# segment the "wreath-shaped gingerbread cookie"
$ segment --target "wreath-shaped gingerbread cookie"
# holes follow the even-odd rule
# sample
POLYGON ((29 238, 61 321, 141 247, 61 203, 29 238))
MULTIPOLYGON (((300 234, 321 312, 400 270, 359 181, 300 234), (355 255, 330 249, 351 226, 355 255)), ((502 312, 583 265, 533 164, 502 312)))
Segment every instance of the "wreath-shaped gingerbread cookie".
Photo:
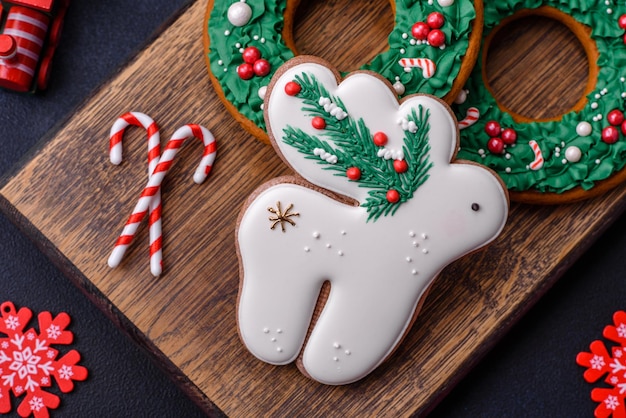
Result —
MULTIPOLYGON (((226 1, 220 2, 209 0, 204 37, 205 50, 210 77, 217 92, 231 114, 252 134, 263 141, 268 142, 263 115, 262 104, 267 85, 275 71, 284 63, 297 54, 292 32, 298 0, 226 1)), ((451 103, 462 88, 476 61, 482 30, 482 0, 411 0, 391 2, 395 15, 395 26, 389 36, 389 48, 362 67, 380 74, 393 84, 397 94, 402 97, 414 93, 425 93, 444 98, 451 103)))

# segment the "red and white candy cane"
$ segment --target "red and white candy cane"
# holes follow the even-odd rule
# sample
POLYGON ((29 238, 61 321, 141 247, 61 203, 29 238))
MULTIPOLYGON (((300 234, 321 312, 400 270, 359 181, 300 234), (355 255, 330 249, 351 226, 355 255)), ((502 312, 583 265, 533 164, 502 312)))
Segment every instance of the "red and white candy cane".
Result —
MULTIPOLYGON (((216 156, 216 142, 214 137, 209 130, 199 125, 191 124, 182 127, 175 131, 172 137, 168 142, 164 150, 158 163, 148 181, 122 233, 128 245, 136 232, 139 224, 147 212, 149 205, 156 193, 158 193, 164 178, 170 168, 179 149, 187 138, 195 137, 201 139, 204 145, 203 155, 200 163, 194 174, 194 181, 199 184, 205 180, 210 172, 216 156)), ((118 255, 116 251, 117 246, 109 258, 109 266, 119 264, 118 255)))
POLYGON ((462 130, 466 128, 471 126, 477 122, 480 116, 480 114, 479 110, 475 107, 469 107, 466 113, 466 117, 462 120, 458 122, 459 131, 460 130, 462 130))
POLYGON ((531 170, 538 170, 542 168, 544 163, 544 159, 539 145, 535 140, 530 140, 529 144, 532 149, 535 156, 534 160, 529 166, 531 170))
POLYGON ((436 64, 431 60, 427 58, 404 58, 400 59, 398 63, 403 67, 406 72, 410 72, 412 68, 416 67, 422 69, 423 78, 427 79, 431 78, 436 72, 436 64))
MULTIPOLYGON (((110 159, 113 164, 118 165, 122 162, 122 138, 127 127, 131 125, 141 127, 147 131, 148 139, 148 178, 150 178, 160 159, 160 136, 158 127, 152 118, 142 112, 128 112, 119 117, 112 126, 110 133, 110 144, 109 149, 110 159)), ((161 219, 162 207, 160 190, 157 190, 149 205, 150 265, 153 276, 159 276, 162 271, 162 223, 161 219)), ((116 242, 113 253, 109 259, 109 265, 114 268, 121 262, 122 258, 132 239, 125 231, 129 227, 127 222, 125 230, 116 242)), ((136 229, 142 219, 138 219, 136 229)))

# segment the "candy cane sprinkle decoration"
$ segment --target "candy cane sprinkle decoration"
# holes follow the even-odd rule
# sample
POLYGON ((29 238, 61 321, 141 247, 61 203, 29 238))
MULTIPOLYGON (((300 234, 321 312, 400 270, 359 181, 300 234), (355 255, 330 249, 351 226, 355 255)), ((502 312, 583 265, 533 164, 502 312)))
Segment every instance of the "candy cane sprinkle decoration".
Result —
MULTIPOLYGON (((204 147, 203 155, 200 163, 194 174, 194 181, 198 184, 202 183, 207 177, 211 170, 216 154, 216 142, 214 137, 209 130, 199 125, 190 124, 179 128, 168 142, 164 151, 157 165, 149 179, 122 233, 121 237, 126 235, 127 245, 129 245, 136 232, 139 224, 147 212, 149 205, 155 194, 159 191, 164 178, 170 168, 179 149, 187 138, 195 137, 203 141, 204 147)), ((115 247, 109 259, 109 265, 114 266, 118 264, 121 258, 116 251, 118 247, 115 247)))
POLYGON ((530 140, 529 144, 532 149, 534 153, 535 157, 534 161, 529 165, 530 169, 535 171, 540 169, 543 167, 544 161, 541 150, 538 143, 534 140, 530 140))
POLYGON ((480 116, 480 114, 479 110, 475 107, 469 107, 466 113, 466 117, 462 120, 458 122, 459 131, 460 130, 462 130, 471 126, 477 122, 480 116))
POLYGON ((431 60, 427 58, 404 58, 399 60, 399 64, 404 67, 404 72, 410 72, 412 68, 416 67, 422 69, 423 78, 427 79, 431 78, 436 72, 436 64, 431 60))
MULTIPOLYGON (((148 139, 148 179, 151 176, 159 161, 160 155, 160 136, 158 127, 154 120, 147 115, 139 112, 128 112, 118 118, 111 128, 109 153, 111 162, 118 166, 122 160, 122 139, 126 128, 130 125, 142 127, 147 131, 148 139)), ((157 190, 149 205, 150 259, 151 272, 155 276, 159 276, 162 271, 162 227, 161 216, 162 210, 160 190, 157 190)), ((123 232, 116 242, 115 247, 109 261, 110 267, 116 267, 120 262, 133 237, 123 232)), ((137 222, 137 227, 141 220, 140 218, 137 222)))

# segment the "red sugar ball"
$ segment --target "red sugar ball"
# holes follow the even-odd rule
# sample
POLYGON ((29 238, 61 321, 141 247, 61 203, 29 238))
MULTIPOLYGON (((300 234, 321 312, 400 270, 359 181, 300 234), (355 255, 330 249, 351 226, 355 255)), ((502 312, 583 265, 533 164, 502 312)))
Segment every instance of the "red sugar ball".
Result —
POLYGON ((517 135, 516 131, 512 128, 507 128, 502 131, 500 136, 502 140, 505 144, 510 145, 515 144, 517 140, 517 135))
POLYGON ((428 15, 426 22, 431 29, 438 29, 442 27, 445 22, 445 18, 444 18, 443 14, 442 14, 438 12, 433 12, 428 15))
POLYGON ((264 59, 258 59, 255 63, 254 61, 253 67, 254 73, 258 76, 262 77, 268 75, 270 71, 271 67, 268 61, 264 59))
POLYGON ((621 125, 621 130, 622 134, 626 135, 626 121, 624 121, 621 125))
POLYGON ((346 170, 346 176, 351 180, 356 181, 360 179, 361 177, 361 170, 357 167, 351 167, 346 170))
POLYGON ((619 132, 617 128, 613 126, 608 126, 608 127, 603 128, 601 137, 604 142, 608 144, 612 144, 618 141, 619 137, 619 132))
POLYGON ((445 35, 441 30, 437 29, 432 29, 428 35, 427 39, 429 44, 434 47, 440 47, 444 45, 445 43, 445 35))
POLYGON ((394 170, 398 173, 403 173, 407 171, 408 169, 408 165, 406 161, 404 160, 394 160, 393 164, 394 170))
POLYGON ((623 112, 618 109, 614 109, 608 113, 607 118, 608 122, 613 126, 617 126, 621 125, 625 118, 623 112))
POLYGON ((383 146, 387 144, 388 140, 388 139, 387 135, 383 132, 376 132, 373 137, 373 141, 375 145, 379 146, 383 146))
POLYGON ((244 49, 242 53, 242 57, 244 61, 245 62, 249 64, 253 64, 258 60, 260 59, 262 55, 258 48, 252 46, 244 49))
POLYGON ((293 81, 291 81, 285 84, 285 93, 290 96, 295 96, 300 93, 301 89, 301 86, 297 83, 293 81))
POLYGON ((248 80, 251 79, 254 75, 254 70, 252 65, 248 63, 243 63, 237 67, 237 73, 240 78, 244 80, 248 80))
POLYGON ((626 30, 626 14, 624 14, 620 16, 618 20, 618 24, 620 28, 626 30))
POLYGON ((421 41, 426 40, 431 29, 430 29, 429 25, 424 22, 416 22, 412 27, 411 32, 414 38, 421 41))
POLYGON ((320 130, 325 128, 326 126, 326 121, 321 117, 314 117, 311 122, 312 126, 316 129, 320 130))
POLYGON ((505 145, 502 139, 498 137, 494 137, 489 140, 487 144, 487 147, 491 153, 496 154, 502 154, 504 151, 504 145, 505 145))
POLYGON ((496 121, 491 120, 493 121, 488 121, 485 126, 485 132, 491 137, 497 137, 499 134, 500 136, 501 128, 500 124, 496 121))
POLYGON ((400 198, 400 196, 399 192, 393 189, 392 189, 388 191, 387 190, 386 197, 387 201, 391 203, 395 203, 399 202, 400 198))

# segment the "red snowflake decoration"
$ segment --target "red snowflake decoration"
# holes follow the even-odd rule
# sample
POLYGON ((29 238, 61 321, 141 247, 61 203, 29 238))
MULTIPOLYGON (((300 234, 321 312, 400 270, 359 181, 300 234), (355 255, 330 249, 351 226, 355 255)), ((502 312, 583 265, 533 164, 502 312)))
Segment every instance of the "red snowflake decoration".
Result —
POLYGON ((33 414, 36 418, 49 416, 49 409, 56 409, 60 403, 60 397, 43 389, 52 386, 53 376, 61 392, 66 393, 73 390, 75 380, 82 381, 87 378, 87 368, 77 365, 80 360, 80 354, 73 349, 58 360, 59 351, 51 346, 56 345, 67 345, 72 343, 73 333, 66 330, 70 322, 69 314, 61 313, 53 318, 50 312, 43 312, 38 315, 39 333, 33 329, 24 330, 32 317, 32 311, 24 306, 17 312, 12 302, 5 302, 0 307, 0 413, 8 413, 12 410, 10 392, 16 397, 24 396, 16 411, 22 418, 33 414))
POLYGON ((580 365, 587 368, 583 375, 586 381, 590 383, 598 381, 602 376, 606 375, 605 382, 609 384, 611 388, 594 388, 591 393, 591 398, 599 404, 595 410, 595 417, 603 417, 626 418, 625 400, 626 396, 626 311, 617 311, 613 317, 614 325, 605 326, 602 336, 620 345, 612 347, 610 354, 604 343, 598 340, 594 341, 590 344, 590 352, 582 352, 577 355, 576 362, 580 365))

